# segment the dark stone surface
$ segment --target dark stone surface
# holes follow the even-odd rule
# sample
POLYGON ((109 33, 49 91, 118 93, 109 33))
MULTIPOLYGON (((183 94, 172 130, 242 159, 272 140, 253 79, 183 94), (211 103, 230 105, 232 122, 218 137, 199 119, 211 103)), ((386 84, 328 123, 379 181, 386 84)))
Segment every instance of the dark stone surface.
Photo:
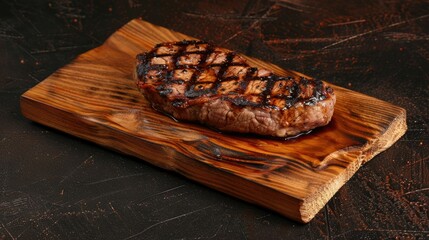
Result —
POLYGON ((386 238, 417 239, 429 238, 429 48, 429 3, 425 1, 324 1, 302 0, 262 1, 149 1, 139 0, 117 1, 17 1, 0 1, 0 239, 382 239, 386 238), (362 168, 333 198, 309 225, 298 224, 270 211, 252 205, 207 188, 177 175, 151 166, 139 160, 110 151, 93 144, 28 121, 20 114, 19 96, 80 54, 101 44, 107 37, 124 24, 136 17, 271 62, 398 105, 406 109, 409 129, 405 136, 362 168))

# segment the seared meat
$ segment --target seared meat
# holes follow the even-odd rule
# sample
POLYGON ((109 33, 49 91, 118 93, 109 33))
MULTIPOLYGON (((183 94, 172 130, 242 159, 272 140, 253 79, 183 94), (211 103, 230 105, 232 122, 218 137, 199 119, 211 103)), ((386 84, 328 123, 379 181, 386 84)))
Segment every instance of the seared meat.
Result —
POLYGON ((231 131, 283 137, 295 135, 329 123, 334 112, 335 97, 333 90, 320 80, 275 75, 270 71, 249 66, 237 53, 221 48, 216 47, 201 41, 182 41, 161 43, 148 52, 137 55, 135 75, 138 87, 154 108, 170 115, 179 120, 196 121, 223 131, 231 131))

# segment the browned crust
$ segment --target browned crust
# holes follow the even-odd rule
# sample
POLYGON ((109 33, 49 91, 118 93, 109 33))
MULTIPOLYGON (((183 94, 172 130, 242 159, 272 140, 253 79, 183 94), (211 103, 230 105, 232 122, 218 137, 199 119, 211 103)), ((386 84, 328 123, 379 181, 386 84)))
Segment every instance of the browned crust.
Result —
MULTIPOLYGON (((235 53, 228 50, 219 50, 218 54, 226 54, 225 60, 220 67, 222 72, 222 77, 217 76, 216 85, 204 82, 207 91, 196 91, 196 76, 214 65, 207 65, 206 61, 190 66, 180 66, 180 69, 187 69, 192 72, 192 80, 186 81, 178 81, 172 78, 174 71, 179 68, 178 61, 186 56, 192 55, 192 53, 182 53, 173 55, 167 54, 156 55, 159 48, 166 46, 182 49, 189 47, 188 42, 184 41, 177 43, 163 43, 158 45, 150 51, 137 56, 136 69, 134 76, 138 87, 154 108, 177 119, 189 121, 196 121, 223 131, 229 131, 245 133, 252 133, 282 137, 295 135, 329 123, 332 117, 336 100, 335 95, 330 87, 320 80, 302 78, 298 79, 287 77, 278 76, 264 69, 252 68, 241 58, 235 53), (226 70, 233 66, 246 67, 246 77, 236 78, 240 86, 237 91, 232 94, 222 94, 217 90, 222 83, 229 81, 224 79, 226 70), (264 90, 248 93, 251 84, 258 84, 258 82, 265 81, 264 90), (152 80, 148 79, 148 73, 153 72, 155 68, 155 73, 161 75, 160 79, 152 80), (287 85, 286 91, 279 83, 287 85), (251 77, 247 77, 251 68, 251 77), (161 63, 154 63, 155 59, 161 63)), ((203 53, 206 60, 215 48, 203 43, 211 48, 210 53, 203 53)), ((192 44, 202 44, 192 40, 192 44)))

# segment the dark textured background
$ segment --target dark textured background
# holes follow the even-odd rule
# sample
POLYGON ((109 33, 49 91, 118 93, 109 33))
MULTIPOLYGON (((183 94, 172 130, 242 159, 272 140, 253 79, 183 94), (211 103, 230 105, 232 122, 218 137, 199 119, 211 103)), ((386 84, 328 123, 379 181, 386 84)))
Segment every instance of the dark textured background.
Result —
POLYGON ((429 107, 429 2, 416 0, 400 1, 327 1, 305 0, 262 1, 149 1, 139 0, 117 1, 4 1, 0 1, 0 239, 200 239, 360 239, 391 238, 420 239, 429 238, 429 107), (268 61, 395 104, 407 109, 409 131, 398 142, 363 167, 333 198, 308 225, 298 224, 270 211, 252 205, 207 188, 177 175, 151 166, 142 161, 107 150, 93 144, 28 121, 20 114, 19 96, 80 54, 101 44, 110 34, 135 17, 141 17, 145 20, 268 61))

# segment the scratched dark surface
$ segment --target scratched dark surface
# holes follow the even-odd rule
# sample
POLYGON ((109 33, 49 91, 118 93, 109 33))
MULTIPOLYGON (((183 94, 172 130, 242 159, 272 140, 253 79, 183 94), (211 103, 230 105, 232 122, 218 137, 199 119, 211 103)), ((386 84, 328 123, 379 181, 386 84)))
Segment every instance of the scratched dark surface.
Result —
POLYGON ((325 1, 303 0, 265 1, 158 1, 131 0, 125 1, 18 1, 0 1, 0 239, 381 239, 388 238, 411 239, 429 239, 429 2, 413 0, 405 1, 325 1), (135 159, 31 122, 19 113, 19 96, 80 54, 101 44, 107 37, 124 24, 136 17, 199 38, 204 39, 258 58, 326 80, 333 83, 398 105, 406 109, 409 130, 397 143, 364 166, 333 198, 308 225, 299 224, 272 212, 241 201, 135 159))

